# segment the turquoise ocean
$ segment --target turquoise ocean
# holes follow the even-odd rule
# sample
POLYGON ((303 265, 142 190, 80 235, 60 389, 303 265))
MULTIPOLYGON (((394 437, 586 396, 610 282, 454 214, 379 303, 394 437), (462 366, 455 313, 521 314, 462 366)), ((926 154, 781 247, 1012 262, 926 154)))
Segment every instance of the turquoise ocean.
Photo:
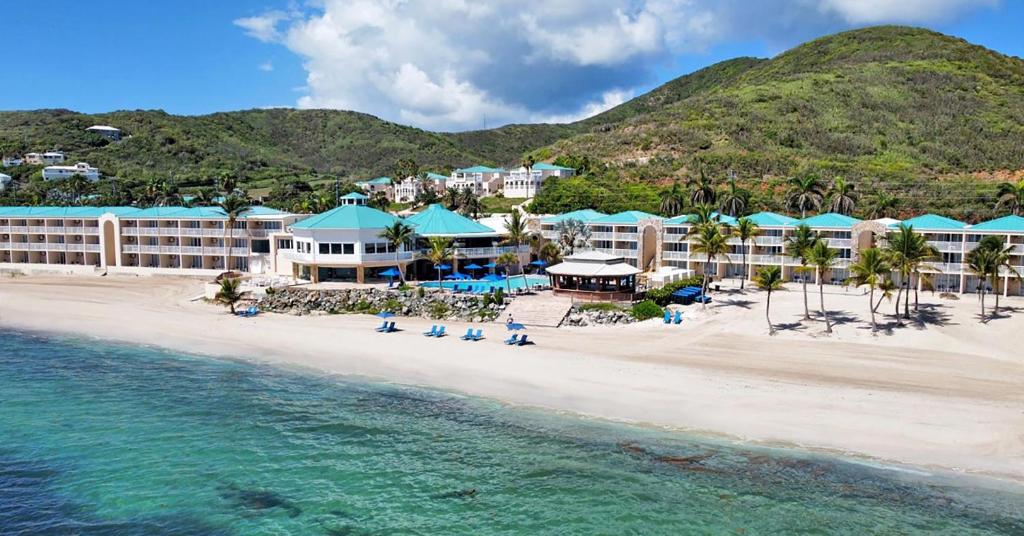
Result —
POLYGON ((746 446, 710 439, 508 406, 437 391, 415 389, 88 339, 9 331, 0 333, 0 535, 151 535, 634 534, 1024 534, 1024 492, 1012 486, 978 486, 976 481, 883 467, 801 452, 746 446))

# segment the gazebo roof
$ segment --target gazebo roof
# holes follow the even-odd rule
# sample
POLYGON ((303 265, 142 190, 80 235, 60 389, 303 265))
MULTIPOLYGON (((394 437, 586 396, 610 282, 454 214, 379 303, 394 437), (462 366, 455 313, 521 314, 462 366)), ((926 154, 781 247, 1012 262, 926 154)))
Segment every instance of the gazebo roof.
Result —
POLYGON ((586 251, 566 257, 561 263, 551 266, 546 269, 549 274, 571 276, 598 277, 624 277, 639 274, 640 270, 626 263, 622 257, 594 251, 586 251))

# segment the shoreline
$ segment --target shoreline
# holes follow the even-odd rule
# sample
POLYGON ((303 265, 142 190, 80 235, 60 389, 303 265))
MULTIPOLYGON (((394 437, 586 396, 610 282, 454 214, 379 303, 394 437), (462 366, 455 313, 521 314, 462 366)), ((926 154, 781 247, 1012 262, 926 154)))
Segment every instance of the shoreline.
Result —
MULTIPOLYGON (((722 329, 728 315, 750 315, 763 324, 763 310, 710 312, 692 320, 690 331, 673 330, 656 323, 600 328, 530 328, 529 334, 539 345, 512 349, 501 344, 503 325, 483 324, 486 340, 471 344, 452 337, 437 341, 418 335, 433 323, 425 319, 395 318, 403 333, 375 334, 376 317, 354 315, 296 317, 268 314, 252 319, 233 318, 216 306, 188 301, 199 285, 195 280, 67 278, 41 277, 0 281, 0 324, 36 332, 66 333, 216 357, 225 357, 494 400, 516 407, 545 410, 760 447, 788 449, 916 470, 988 477, 1020 484, 1024 477, 1024 364, 996 344, 990 357, 897 346, 892 341, 821 339, 798 333, 776 338, 722 329)), ((464 331, 468 324, 448 322, 449 332, 464 331)), ((1010 322, 999 328, 1013 336, 1010 322)), ((799 303, 799 292, 785 297, 799 303)), ((959 348, 940 339, 938 345, 959 348)))

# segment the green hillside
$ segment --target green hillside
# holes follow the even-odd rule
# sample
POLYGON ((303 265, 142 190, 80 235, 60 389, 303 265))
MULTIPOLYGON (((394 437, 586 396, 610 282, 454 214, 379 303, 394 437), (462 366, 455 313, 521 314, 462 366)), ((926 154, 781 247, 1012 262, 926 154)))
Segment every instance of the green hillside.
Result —
MULTIPOLYGON (((211 184, 211 178, 227 173, 240 177, 242 186, 265 189, 296 180, 316 183, 394 173, 398 160, 412 160, 422 169, 441 170, 469 164, 513 165, 529 153, 538 160, 591 161, 588 180, 552 184, 535 203, 538 210, 558 210, 590 203, 605 209, 624 207, 655 209, 661 187, 696 175, 701 167, 720 187, 731 170, 761 206, 780 210, 787 177, 817 174, 826 182, 844 175, 863 194, 883 190, 906 200, 905 206, 932 208, 972 218, 992 210, 996 181, 1019 177, 1024 167, 1024 62, 933 31, 891 26, 850 31, 811 41, 771 59, 737 58, 688 74, 595 117, 570 125, 511 125, 495 129, 457 133, 436 133, 399 125, 355 112, 319 110, 253 110, 198 116, 174 116, 158 111, 127 111, 90 115, 60 110, 0 112, 0 152, 10 154, 56 148, 68 152, 72 161, 86 161, 134 186, 158 176, 185 187, 211 184), (123 129, 128 138, 113 145, 83 130, 92 124, 110 124, 123 129)), ((16 169, 12 174, 21 179, 37 170, 16 169)))

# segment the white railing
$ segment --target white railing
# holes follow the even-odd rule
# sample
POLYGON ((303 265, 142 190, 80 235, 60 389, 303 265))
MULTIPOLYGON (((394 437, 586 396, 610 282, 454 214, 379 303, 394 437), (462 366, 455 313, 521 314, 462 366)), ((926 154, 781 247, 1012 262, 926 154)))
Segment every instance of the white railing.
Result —
POLYGON ((607 248, 593 248, 597 251, 605 253, 611 255, 619 256, 627 258, 635 258, 638 254, 638 250, 621 249, 607 248))
POLYGON ((30 226, 27 228, 27 232, 34 233, 41 233, 39 234, 46 233, 47 228, 44 226, 30 226))
POLYGON ((15 250, 19 250, 23 251, 31 249, 30 244, 25 242, 10 242, 10 249, 15 250))
MULTIPOLYGON (((498 246, 496 247, 470 248, 455 248, 455 254, 461 257, 494 257, 506 253, 517 253, 517 246, 498 246)), ((529 253, 530 249, 528 245, 518 246, 518 253, 523 254, 529 253)))
POLYGON ((68 228, 61 226, 45 226, 45 232, 55 234, 63 234, 70 231, 65 230, 68 228))
POLYGON ((930 246, 931 245, 940 251, 947 252, 961 252, 963 248, 963 242, 939 241, 929 241, 930 246))
POLYGON ((663 259, 670 260, 682 260, 684 261, 689 260, 690 255, 688 251, 663 251, 663 259))
POLYGON ((784 238, 781 236, 756 236, 754 239, 755 244, 760 245, 780 245, 784 242, 784 238))
POLYGON ((829 247, 837 249, 850 248, 852 245, 852 239, 836 239, 824 237, 822 238, 828 242, 829 247))
POLYGON ((11 232, 11 227, 9 226, 0 226, 0 233, 7 233, 11 232))
MULTIPOLYGON (((380 262, 395 261, 396 257, 395 253, 377 253, 375 254, 363 254, 361 257, 362 261, 375 262, 380 262)), ((399 252, 397 258, 400 261, 411 261, 414 257, 414 252, 408 251, 399 252)))
POLYGON ((100 231, 98 226, 95 227, 91 226, 86 226, 84 227, 83 228, 83 234, 92 235, 97 235, 101 232, 100 231))
POLYGON ((964 263, 931 263, 927 265, 932 267, 937 271, 946 274, 952 274, 959 273, 964 271, 965 267, 964 263))
POLYGON ((614 240, 615 233, 609 232, 591 232, 591 240, 606 240, 610 241, 614 240))
POLYGON ((9 229, 11 233, 28 233, 29 231, 29 227, 25 226, 10 226, 9 229))
POLYGON ((246 230, 243 230, 243 234, 246 233, 251 237, 259 238, 263 238, 268 236, 269 232, 267 229, 250 229, 246 230))
POLYGON ((177 236, 181 234, 181 229, 177 227, 159 227, 159 235, 164 236, 177 236))
POLYGON ((780 265, 785 262, 786 257, 781 255, 751 255, 747 257, 751 260, 749 262, 753 264, 780 265))
POLYGON ((637 241, 639 234, 637 233, 620 233, 616 232, 614 235, 614 240, 619 241, 637 241))
POLYGON ((688 237, 684 234, 671 234, 667 233, 663 235, 663 242, 669 242, 673 243, 686 242, 688 237))
POLYGON ((0 242, 0 249, 11 249, 11 243, 9 242, 0 242))
POLYGON ((44 251, 49 249, 50 244, 44 243, 33 243, 29 245, 29 249, 35 251, 44 251))
POLYGON ((123 244, 122 249, 125 253, 139 253, 140 251, 140 246, 136 245, 124 245, 123 244))

